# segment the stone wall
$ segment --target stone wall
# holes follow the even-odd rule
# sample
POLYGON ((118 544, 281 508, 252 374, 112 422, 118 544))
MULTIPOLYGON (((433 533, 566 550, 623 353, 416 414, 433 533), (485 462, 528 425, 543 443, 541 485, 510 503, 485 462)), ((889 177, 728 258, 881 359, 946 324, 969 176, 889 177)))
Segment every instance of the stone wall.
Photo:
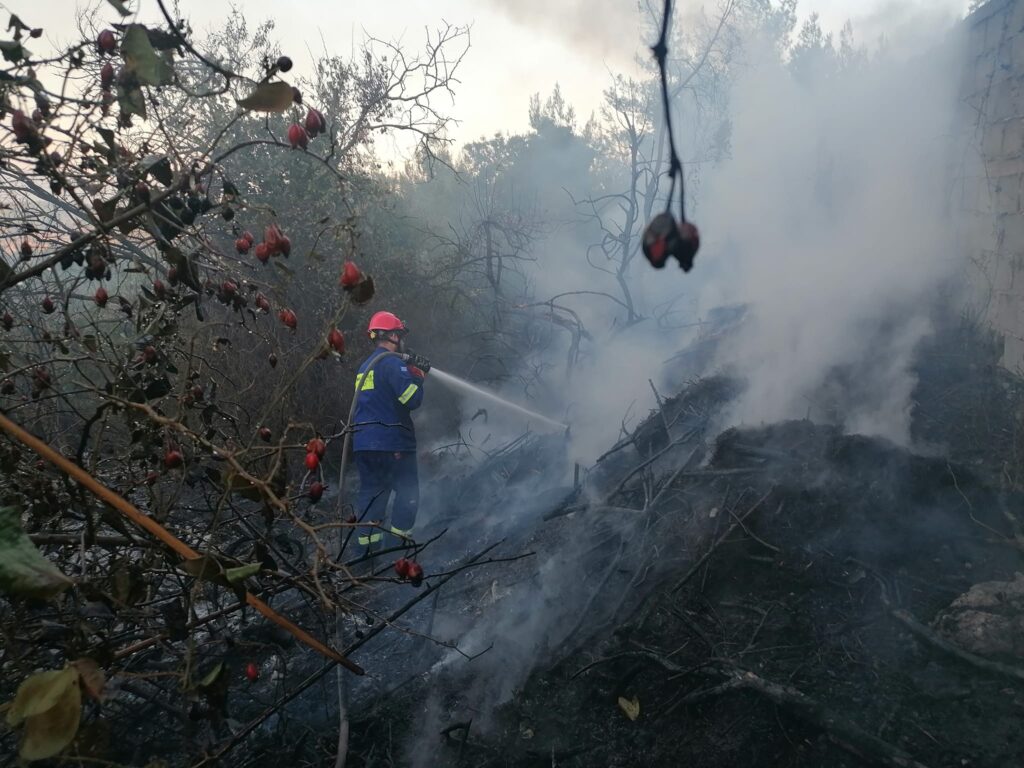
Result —
POLYGON ((979 315, 1004 337, 1003 365, 1014 371, 1024 372, 1024 0, 991 0, 967 18, 969 62, 963 85, 964 155, 955 159, 959 207, 964 214, 964 248, 971 260, 979 315))

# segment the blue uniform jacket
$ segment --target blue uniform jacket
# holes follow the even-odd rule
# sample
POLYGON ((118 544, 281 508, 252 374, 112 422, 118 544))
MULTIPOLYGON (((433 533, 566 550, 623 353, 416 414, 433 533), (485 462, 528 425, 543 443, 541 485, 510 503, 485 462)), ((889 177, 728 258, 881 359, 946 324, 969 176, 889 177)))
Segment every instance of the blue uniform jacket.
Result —
POLYGON ((378 348, 360 366, 356 379, 356 388, 359 394, 354 417, 353 450, 361 451, 415 452, 416 441, 411 412, 421 404, 423 396, 423 379, 411 373, 405 363, 398 357, 389 355, 377 362, 372 371, 366 372, 371 362, 386 350, 378 348))

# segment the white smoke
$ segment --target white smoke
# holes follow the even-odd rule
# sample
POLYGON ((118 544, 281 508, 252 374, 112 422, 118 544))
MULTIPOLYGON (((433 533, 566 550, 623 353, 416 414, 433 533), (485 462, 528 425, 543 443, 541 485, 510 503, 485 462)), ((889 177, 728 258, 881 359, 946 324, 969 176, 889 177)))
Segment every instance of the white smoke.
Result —
POLYGON ((750 305, 750 318, 718 360, 747 378, 749 387, 731 415, 735 422, 754 423, 804 416, 815 393, 835 370, 848 366, 861 396, 853 409, 844 414, 845 427, 904 442, 908 440, 912 350, 929 330, 928 318, 937 291, 959 266, 948 203, 958 89, 964 60, 958 40, 933 41, 910 61, 891 50, 866 63, 804 85, 770 55, 755 54, 751 66, 735 87, 733 156, 710 176, 700 214, 710 259, 727 240, 735 255, 723 283, 704 288, 712 296, 750 305))

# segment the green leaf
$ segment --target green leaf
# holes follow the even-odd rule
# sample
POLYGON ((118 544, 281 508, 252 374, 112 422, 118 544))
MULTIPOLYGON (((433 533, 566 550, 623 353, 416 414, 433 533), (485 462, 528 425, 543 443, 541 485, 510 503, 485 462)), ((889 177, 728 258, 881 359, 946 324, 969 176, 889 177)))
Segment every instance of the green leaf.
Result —
POLYGON ((121 112, 126 115, 136 114, 145 120, 146 116, 145 97, 141 89, 137 85, 126 86, 119 84, 117 87, 118 101, 120 106, 121 112))
POLYGON ((111 129, 103 128, 98 128, 97 131, 104 140, 112 156, 116 152, 117 148, 116 135, 111 129))
POLYGON ((202 689, 211 687, 215 684, 224 672, 224 666, 223 662, 218 662, 209 673, 206 674, 196 685, 197 688, 202 689))
POLYGON ((14 507, 2 507, 0 511, 0 591, 9 594, 43 599, 56 596, 72 585, 72 581, 43 556, 20 527, 20 513, 14 507))
POLYGON ((23 59, 25 55, 25 51, 20 42, 3 40, 0 40, 0 52, 5 60, 15 63, 23 59))
POLYGON ((234 584, 254 575, 260 571, 261 567, 260 563, 253 563, 231 568, 225 569, 225 575, 229 583, 234 584))
POLYGON ((277 81, 273 82, 266 82, 258 84, 255 90, 247 97, 238 101, 238 106, 248 110, 271 112, 283 112, 291 106, 293 99, 292 87, 284 81, 277 81))
POLYGON ((224 572, 223 566, 214 558, 208 555, 181 561, 180 567, 187 573, 195 578, 224 586, 230 586, 224 572))
POLYGON ((121 45, 121 51, 126 63, 126 69, 134 75, 140 84, 154 86, 170 84, 173 80, 174 72, 172 65, 153 48, 145 27, 138 24, 132 24, 126 29, 121 45))
POLYGON ((121 16, 127 16, 131 14, 130 10, 126 8, 125 4, 120 0, 108 0, 109 4, 114 7, 121 16))
POLYGON ((24 720, 54 707, 67 689, 77 681, 78 673, 74 668, 68 667, 62 670, 55 670, 36 673, 22 681, 6 715, 7 723, 12 728, 21 724, 24 720))
POLYGON ((19 757, 26 761, 40 760, 55 756, 62 751, 73 741, 79 726, 81 715, 81 694, 78 671, 68 668, 72 676, 72 683, 65 688, 60 697, 52 707, 27 719, 24 734, 19 747, 19 757))
POLYGON ((236 473, 232 472, 226 478, 225 485, 228 492, 235 493, 249 500, 256 501, 260 501, 262 497, 260 490, 249 481, 236 473))

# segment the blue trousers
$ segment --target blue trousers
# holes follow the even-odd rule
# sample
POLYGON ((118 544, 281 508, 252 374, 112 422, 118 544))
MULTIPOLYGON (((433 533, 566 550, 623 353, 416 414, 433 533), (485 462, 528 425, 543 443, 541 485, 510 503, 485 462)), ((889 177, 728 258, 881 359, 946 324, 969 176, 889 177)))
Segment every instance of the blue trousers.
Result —
POLYGON ((412 452, 356 451, 354 457, 359 476, 356 516, 362 522, 380 521, 384 530, 361 528, 357 534, 357 552, 363 555, 374 549, 387 548, 403 545, 411 535, 417 515, 419 496, 417 456, 412 452), (384 519, 388 502, 393 493, 394 497, 390 522, 384 519))

